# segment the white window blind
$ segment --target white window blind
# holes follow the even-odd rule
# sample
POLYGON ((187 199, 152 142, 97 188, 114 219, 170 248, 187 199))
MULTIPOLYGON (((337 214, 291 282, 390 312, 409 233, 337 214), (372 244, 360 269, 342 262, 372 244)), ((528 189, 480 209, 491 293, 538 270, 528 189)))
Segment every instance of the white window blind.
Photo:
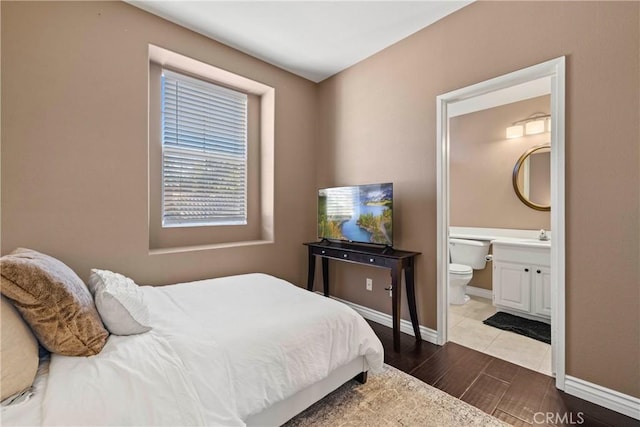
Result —
POLYGON ((164 69, 162 75, 162 137, 163 159, 162 164, 163 208, 163 227, 236 224, 246 224, 247 210, 247 95, 230 89, 164 69))

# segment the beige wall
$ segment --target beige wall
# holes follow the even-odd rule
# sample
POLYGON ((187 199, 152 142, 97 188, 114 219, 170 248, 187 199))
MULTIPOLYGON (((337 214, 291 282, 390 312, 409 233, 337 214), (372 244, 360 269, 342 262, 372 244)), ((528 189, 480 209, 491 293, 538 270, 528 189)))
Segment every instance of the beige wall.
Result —
POLYGON ((19 246, 28 247, 59 257, 86 279, 93 267, 112 269, 130 276, 140 284, 162 284, 247 272, 264 271, 303 285, 306 277, 306 257, 301 242, 313 239, 315 216, 315 159, 316 85, 216 42, 121 2, 45 2, 2 2, 2 254, 19 246), (156 45, 258 81, 276 89, 275 151, 275 244, 155 255, 149 255, 148 212, 148 43, 156 45))
POLYGON ((506 139, 505 134, 506 127, 537 112, 550 113, 550 96, 543 96, 459 116, 450 119, 450 222, 451 226, 518 229, 550 229, 550 215, 548 211, 538 211, 527 206, 518 199, 512 184, 512 172, 515 164, 521 155, 530 148, 550 142, 550 132, 513 139, 506 139))
MULTIPOLYGON (((436 325, 436 98, 437 95, 560 56, 567 55, 566 126, 566 280, 567 374, 634 396, 640 396, 640 374, 638 367, 640 344, 639 209, 639 104, 640 4, 636 2, 476 2, 320 84, 320 129, 318 180, 319 186, 381 181, 394 181, 397 247, 422 252, 417 268, 417 279, 420 322, 434 329, 436 325)), ((333 272, 339 296, 390 313, 390 299, 379 288, 389 280, 384 271, 339 266, 333 272), (374 292, 364 291, 365 276, 374 277, 374 292)))

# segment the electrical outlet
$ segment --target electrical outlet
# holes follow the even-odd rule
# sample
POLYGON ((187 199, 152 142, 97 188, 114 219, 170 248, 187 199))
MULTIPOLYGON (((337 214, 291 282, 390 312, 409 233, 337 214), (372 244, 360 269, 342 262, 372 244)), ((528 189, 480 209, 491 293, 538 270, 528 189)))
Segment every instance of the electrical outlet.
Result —
POLYGON ((372 291, 372 279, 370 278, 366 278, 366 290, 368 291, 372 291))

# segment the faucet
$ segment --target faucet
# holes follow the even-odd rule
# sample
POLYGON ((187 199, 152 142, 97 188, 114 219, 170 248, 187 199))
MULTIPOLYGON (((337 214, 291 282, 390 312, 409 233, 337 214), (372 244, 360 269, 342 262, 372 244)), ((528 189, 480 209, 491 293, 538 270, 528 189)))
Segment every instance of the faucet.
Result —
POLYGON ((546 230, 542 229, 541 229, 539 233, 538 239, 541 241, 546 241, 550 240, 549 236, 547 234, 546 230))

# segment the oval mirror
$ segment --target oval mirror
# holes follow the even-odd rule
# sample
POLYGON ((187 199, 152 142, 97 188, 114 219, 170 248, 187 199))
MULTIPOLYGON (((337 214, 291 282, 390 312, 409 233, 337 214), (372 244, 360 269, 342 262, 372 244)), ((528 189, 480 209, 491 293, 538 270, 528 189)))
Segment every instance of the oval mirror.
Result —
POLYGON ((551 186, 550 177, 550 153, 551 149, 550 144, 545 144, 533 147, 525 152, 517 161, 514 168, 512 178, 514 191, 520 200, 526 205, 534 209, 542 211, 550 211, 550 190, 551 186))

